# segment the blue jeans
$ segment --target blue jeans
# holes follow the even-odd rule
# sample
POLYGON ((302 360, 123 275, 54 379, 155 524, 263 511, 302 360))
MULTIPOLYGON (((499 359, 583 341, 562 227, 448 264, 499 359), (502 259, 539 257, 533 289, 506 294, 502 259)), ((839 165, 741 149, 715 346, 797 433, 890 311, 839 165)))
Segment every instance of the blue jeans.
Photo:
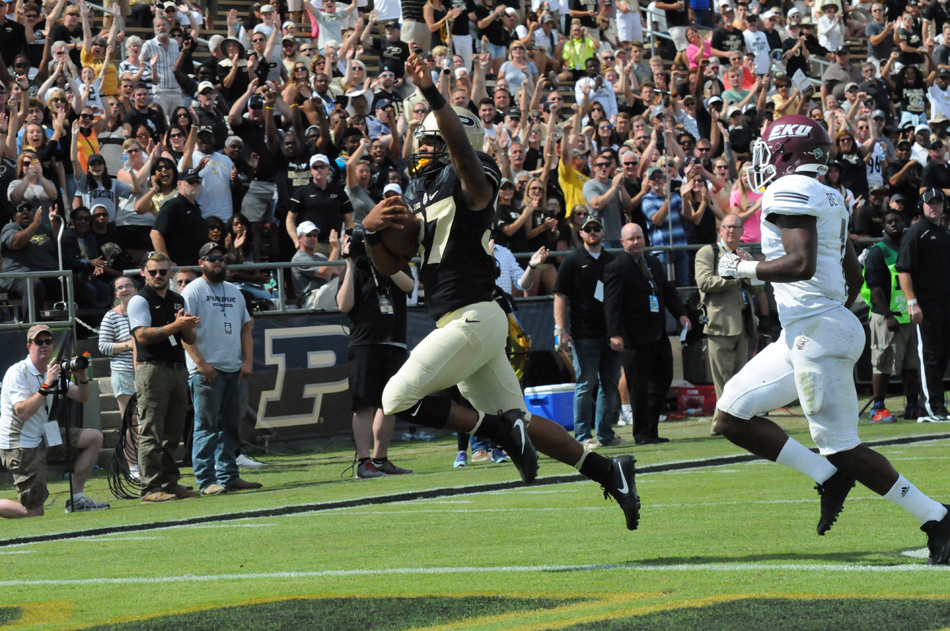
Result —
POLYGON ((683 250, 669 252, 665 251, 654 253, 666 272, 667 260, 667 255, 672 253, 672 259, 674 267, 674 279, 676 287, 683 287, 691 285, 690 278, 690 252, 683 250))
POLYGON ((194 471, 199 487, 203 489, 214 483, 227 487, 239 478, 239 471, 236 462, 237 453, 240 443, 239 427, 240 423, 242 394, 246 384, 238 379, 240 373, 217 371, 217 379, 214 384, 206 382, 199 373, 189 376, 189 384, 192 391, 195 412, 193 450, 192 458, 194 471))
POLYGON ((610 349, 608 340, 604 338, 587 339, 573 340, 573 362, 576 375, 576 383, 574 401, 574 434, 578 442, 592 438, 591 425, 593 421, 598 441, 603 443, 615 437, 612 425, 619 403, 618 386, 621 368, 621 354, 610 349), (596 392, 596 410, 594 398, 596 392))

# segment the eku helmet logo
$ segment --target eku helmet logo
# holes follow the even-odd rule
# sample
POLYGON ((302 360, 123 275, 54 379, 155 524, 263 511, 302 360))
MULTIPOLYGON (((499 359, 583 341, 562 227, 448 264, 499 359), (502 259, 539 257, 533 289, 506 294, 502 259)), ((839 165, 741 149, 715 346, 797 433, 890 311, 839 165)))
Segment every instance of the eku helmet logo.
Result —
POLYGON ((811 126, 800 124, 785 124, 783 125, 777 125, 775 129, 774 128, 769 136, 770 140, 783 138, 800 137, 806 137, 810 135, 811 131, 811 126))

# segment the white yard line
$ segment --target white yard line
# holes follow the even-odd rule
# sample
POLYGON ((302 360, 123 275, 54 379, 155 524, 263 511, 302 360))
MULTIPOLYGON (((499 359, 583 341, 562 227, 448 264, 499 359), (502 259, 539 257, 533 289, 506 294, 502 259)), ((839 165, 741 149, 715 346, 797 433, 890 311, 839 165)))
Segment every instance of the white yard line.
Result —
POLYGON ((185 583, 286 579, 341 578, 360 576, 425 575, 492 574, 607 571, 708 573, 713 572, 810 572, 870 573, 950 572, 950 566, 935 567, 920 564, 892 565, 825 564, 813 563, 794 564, 790 563, 775 564, 760 563, 699 563, 695 564, 645 564, 545 565, 466 567, 421 567, 356 570, 329 570, 302 572, 240 573, 200 575, 186 574, 176 576, 64 579, 0 580, 0 587, 67 586, 185 583))

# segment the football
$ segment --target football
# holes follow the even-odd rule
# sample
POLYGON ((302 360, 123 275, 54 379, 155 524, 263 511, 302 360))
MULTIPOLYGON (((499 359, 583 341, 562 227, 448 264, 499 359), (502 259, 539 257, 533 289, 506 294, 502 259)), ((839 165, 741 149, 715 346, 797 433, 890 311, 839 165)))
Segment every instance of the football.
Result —
POLYGON ((408 260, 415 256, 419 247, 420 220, 414 213, 406 213, 399 218, 398 223, 404 227, 400 229, 393 227, 383 229, 380 233, 383 245, 389 252, 398 257, 402 257, 408 260))

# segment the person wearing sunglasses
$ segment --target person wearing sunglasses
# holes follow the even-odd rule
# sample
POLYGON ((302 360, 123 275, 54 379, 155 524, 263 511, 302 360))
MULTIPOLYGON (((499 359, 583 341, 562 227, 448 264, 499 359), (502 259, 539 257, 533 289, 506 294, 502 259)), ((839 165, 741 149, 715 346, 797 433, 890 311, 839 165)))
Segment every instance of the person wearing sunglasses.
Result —
POLYGON ((182 289, 185 311, 198 317, 194 341, 185 340, 186 362, 195 413, 192 458, 195 476, 202 495, 211 496, 225 492, 261 488, 262 484, 241 479, 236 459, 240 444, 239 423, 242 416, 242 400, 246 397, 247 379, 251 374, 253 362, 252 319, 241 291, 226 280, 228 273, 228 247, 212 241, 204 244, 197 253, 203 275, 182 289))
MULTIPOLYGON (((0 229, 0 258, 2 262, 2 272, 50 271, 59 269, 57 247, 54 236, 59 231, 61 219, 55 204, 50 211, 27 202, 18 205, 12 220, 0 229)), ((59 278, 40 278, 32 283, 34 302, 37 310, 47 308, 61 297, 59 278)), ((11 297, 21 299, 21 321, 29 321, 26 293, 30 285, 25 278, 18 279, 0 278, 0 287, 7 291, 11 297)))
MULTIPOLYGON (((58 390, 62 368, 58 362, 54 361, 54 341, 51 329, 44 325, 34 325, 27 333, 27 357, 8 368, 3 379, 2 397, 0 397, 0 463, 13 474, 19 501, 0 499, 0 518, 18 518, 42 516, 49 494, 46 481, 47 444, 45 426, 49 422, 50 396, 58 390)), ((69 440, 74 449, 76 468, 73 475, 73 494, 65 503, 66 513, 104 510, 110 507, 108 503, 100 503, 84 495, 84 485, 92 471, 102 445, 102 433, 96 429, 69 428, 69 440)), ((67 386, 66 397, 82 403, 90 399, 89 378, 85 369, 72 372, 75 382, 67 386)))
POLYGON ((146 286, 129 300, 127 311, 135 349, 136 367, 134 380, 139 412, 138 470, 141 487, 141 502, 145 504, 198 497, 199 493, 180 484, 180 473, 176 463, 176 451, 184 429, 189 399, 188 383, 183 343, 195 343, 199 318, 185 311, 184 298, 169 287, 172 262, 164 252, 153 251, 146 254, 140 270, 146 286))
POLYGON ((157 215, 150 236, 155 250, 166 254, 178 265, 193 265, 197 263, 199 251, 208 238, 208 225, 196 200, 203 181, 197 169, 187 168, 182 171, 177 183, 178 195, 164 203, 157 215))

